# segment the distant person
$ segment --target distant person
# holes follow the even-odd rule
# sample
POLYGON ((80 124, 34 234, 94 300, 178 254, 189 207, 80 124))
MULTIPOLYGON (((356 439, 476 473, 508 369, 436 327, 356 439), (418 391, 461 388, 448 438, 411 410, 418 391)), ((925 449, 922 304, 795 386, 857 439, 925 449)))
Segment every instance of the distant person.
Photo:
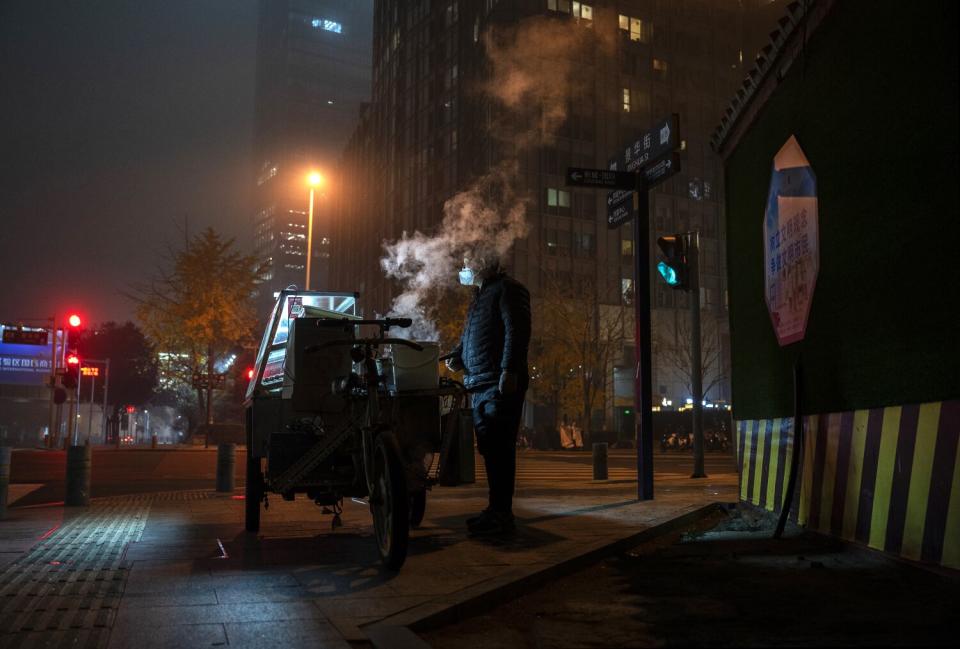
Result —
POLYGON ((467 524, 471 535, 484 536, 508 534, 515 530, 512 506, 515 485, 517 437, 528 383, 527 357, 531 331, 531 313, 529 293, 523 285, 508 276, 501 268, 497 258, 488 255, 484 257, 466 258, 459 277, 462 284, 476 287, 459 344, 452 351, 446 366, 453 371, 464 371, 463 382, 470 394, 478 449, 484 460, 488 483, 488 507, 478 516, 468 519, 467 524))

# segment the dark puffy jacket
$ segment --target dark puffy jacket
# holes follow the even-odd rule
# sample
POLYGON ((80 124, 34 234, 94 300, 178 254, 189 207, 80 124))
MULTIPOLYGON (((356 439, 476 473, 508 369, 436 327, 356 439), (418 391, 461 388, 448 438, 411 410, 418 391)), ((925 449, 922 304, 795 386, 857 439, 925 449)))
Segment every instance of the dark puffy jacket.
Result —
POLYGON ((499 274, 483 282, 482 286, 476 293, 470 306, 460 343, 452 352, 458 354, 464 367, 464 384, 468 390, 497 383, 503 370, 515 373, 521 378, 527 377, 527 359, 531 330, 531 313, 529 293, 523 285, 504 274, 499 274))

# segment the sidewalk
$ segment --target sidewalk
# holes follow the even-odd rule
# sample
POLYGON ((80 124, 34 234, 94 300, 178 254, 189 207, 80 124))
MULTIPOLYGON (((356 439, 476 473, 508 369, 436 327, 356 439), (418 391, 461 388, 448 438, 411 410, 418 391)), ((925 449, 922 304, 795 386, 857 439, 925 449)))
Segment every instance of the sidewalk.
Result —
POLYGON ((242 532, 243 497, 196 491, 99 499, 84 513, 54 508, 12 512, 12 520, 0 523, 0 537, 19 536, 20 546, 10 539, 8 556, 20 555, 0 573, 0 646, 20 646, 23 641, 64 643, 79 647, 344 646, 366 642, 364 627, 401 613, 414 620, 418 611, 433 612, 490 582, 558 563, 588 549, 626 537, 715 501, 733 501, 736 497, 736 474, 728 473, 700 482, 672 477, 658 481, 656 501, 636 503, 633 483, 595 483, 579 480, 520 486, 516 507, 520 529, 515 539, 498 543, 467 539, 463 520, 485 507, 484 487, 436 488, 429 497, 423 528, 413 532, 408 561, 399 574, 382 573, 374 544, 370 516, 365 506, 346 501, 342 528, 331 531, 331 519, 310 501, 271 499, 258 536, 242 532), (41 540, 41 528, 61 515, 61 526, 41 540))

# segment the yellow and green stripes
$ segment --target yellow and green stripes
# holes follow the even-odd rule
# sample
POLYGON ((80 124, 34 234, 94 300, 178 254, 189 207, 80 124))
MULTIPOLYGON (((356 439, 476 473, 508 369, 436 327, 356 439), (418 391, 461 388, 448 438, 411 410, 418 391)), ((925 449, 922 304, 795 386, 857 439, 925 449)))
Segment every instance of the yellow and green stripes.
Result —
MULTIPOLYGON (((915 559, 960 569, 960 420, 960 400, 804 416, 804 441, 800 459, 799 496, 793 503, 795 519, 813 529, 915 559)), ((741 499, 774 512, 781 509, 793 448, 793 419, 736 421, 741 499)))

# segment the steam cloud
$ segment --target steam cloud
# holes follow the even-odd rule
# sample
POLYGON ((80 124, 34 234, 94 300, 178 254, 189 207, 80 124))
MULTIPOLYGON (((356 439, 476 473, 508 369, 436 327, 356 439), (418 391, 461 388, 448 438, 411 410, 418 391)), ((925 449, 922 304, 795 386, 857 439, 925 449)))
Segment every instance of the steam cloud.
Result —
POLYGON ((385 253, 380 263, 387 276, 401 281, 404 290, 393 300, 390 315, 413 318, 414 324, 405 334, 414 339, 436 341, 440 334, 428 313, 427 293, 454 285, 464 256, 487 257, 492 253, 504 259, 517 240, 527 235, 530 228, 525 218, 527 198, 518 188, 519 165, 516 155, 539 140, 541 132, 551 132, 567 119, 569 100, 583 89, 582 78, 575 78, 573 70, 593 31, 568 21, 557 21, 534 17, 511 27, 487 31, 484 36, 486 55, 491 65, 491 77, 475 90, 482 95, 494 99, 505 109, 492 126, 500 140, 512 141, 514 154, 475 181, 468 189, 455 195, 444 204, 444 215, 438 230, 432 234, 404 232, 399 241, 383 243, 385 253))

